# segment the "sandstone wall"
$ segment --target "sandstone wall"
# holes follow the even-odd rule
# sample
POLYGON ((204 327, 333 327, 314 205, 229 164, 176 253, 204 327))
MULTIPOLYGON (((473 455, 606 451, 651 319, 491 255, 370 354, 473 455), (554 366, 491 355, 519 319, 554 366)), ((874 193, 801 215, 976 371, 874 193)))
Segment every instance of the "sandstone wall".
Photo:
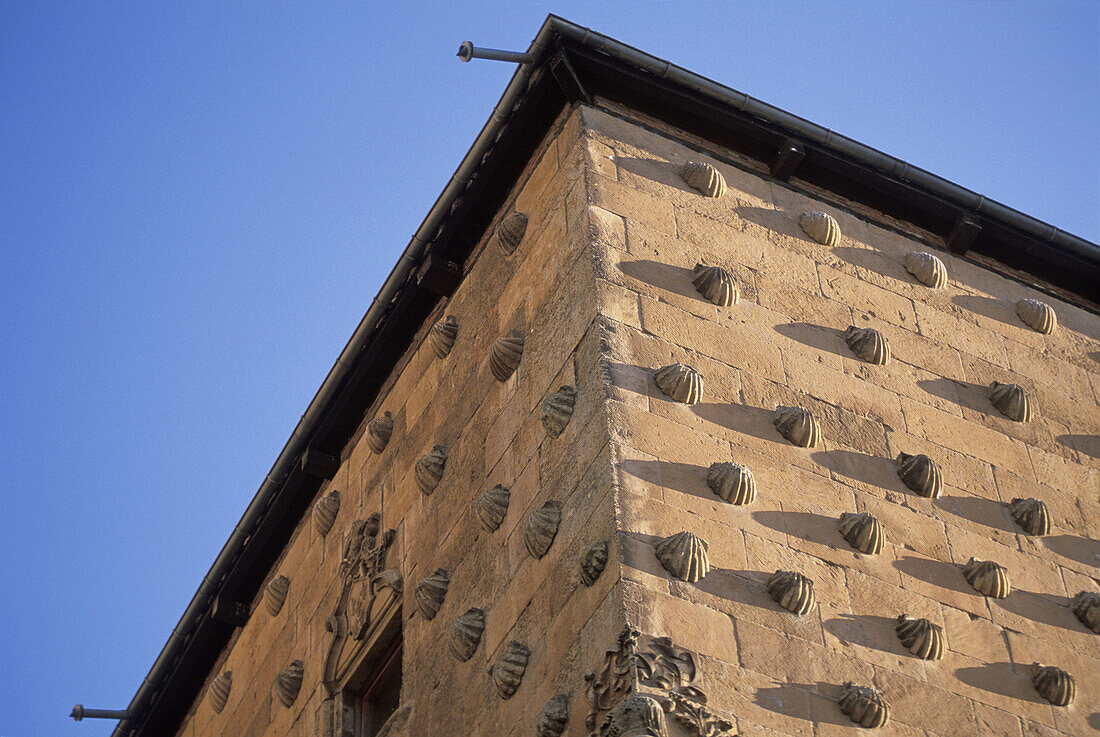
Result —
POLYGON ((381 511, 383 527, 397 531, 385 565, 403 575, 403 704, 412 707, 396 735, 515 735, 531 733, 536 715, 556 693, 573 694, 574 723, 583 723, 582 673, 622 627, 622 594, 616 575, 605 574, 590 589, 578 581, 580 553, 594 542, 613 539, 612 481, 596 318, 595 281, 590 241, 579 115, 573 115, 549 137, 500 217, 514 210, 528 214, 529 224, 518 250, 510 257, 487 237, 458 290, 437 316, 456 315, 461 327, 448 357, 437 359, 425 339, 431 320, 365 422, 388 410, 395 421, 392 438, 382 454, 372 453, 362 432, 344 454, 338 474, 317 496, 338 490, 342 501, 333 529, 323 538, 306 518, 271 574, 291 579, 287 601, 277 616, 270 616, 258 597, 251 617, 210 677, 231 670, 233 685, 225 709, 216 714, 208 697, 200 698, 180 733, 186 737, 315 735, 326 732, 321 670, 332 636, 324 627, 340 596, 339 566, 352 522, 381 511), (507 701, 497 694, 486 671, 513 639, 532 651, 520 689, 507 701), (562 503, 561 529, 542 560, 527 554, 523 520, 551 499, 562 503), (487 612, 483 639, 470 662, 458 662, 448 651, 448 630, 453 620, 474 606, 487 612), (503 384, 492 377, 488 354, 495 339, 513 329, 527 331, 520 368, 503 384), (549 438, 538 417, 542 399, 565 384, 577 387, 576 408, 562 435, 549 438), (430 622, 418 614, 413 593, 419 581, 441 567, 448 570, 451 582, 440 611, 430 622), (480 525, 471 502, 497 483, 511 489, 511 502, 501 528, 491 533, 480 525), (416 487, 414 465, 437 443, 450 453, 439 485, 429 496, 416 487), (275 675, 295 658, 304 664, 303 687, 289 709, 272 696, 275 675))
POLYGON ((705 143, 586 108, 584 118, 592 159, 589 188, 599 261, 599 310, 606 317, 612 390, 608 411, 616 476, 626 618, 648 635, 667 636, 699 655, 710 708, 733 719, 740 735, 851 735, 853 726, 834 700, 846 680, 882 690, 893 711, 883 735, 1080 735, 1100 729, 1100 640, 1070 612, 1070 599, 1080 591, 1097 591, 1100 521, 1100 321, 1092 315, 936 248, 935 238, 902 230, 859 207, 772 181, 727 152, 708 151, 705 143), (653 553, 655 541, 686 529, 709 543, 710 573, 696 583, 679 582, 663 568, 653 553), (922 661, 901 647, 893 626, 901 613, 928 618, 946 632, 947 652, 941 661, 922 661), (724 503, 705 484, 709 465, 731 460, 750 466, 758 485, 758 498, 748 507, 724 503), (921 498, 901 483, 893 461, 899 453, 925 453, 939 463, 946 481, 941 499, 921 498), (764 587, 776 569, 796 571, 813 579, 818 605, 800 618, 778 607, 764 587), (777 405, 805 405, 820 419, 824 440, 815 448, 797 448, 776 432, 771 415, 777 405), (704 376, 703 400, 692 406, 669 400, 655 385, 652 370, 676 362, 691 365, 704 376), (1078 696, 1070 707, 1053 707, 1033 691, 1029 670, 1034 660, 1062 667, 1076 677, 1078 696), (885 528, 886 545, 878 555, 859 554, 839 535, 837 519, 843 512, 872 512, 885 528), (728 268, 741 290, 739 304, 716 308, 693 288, 690 269, 699 261, 728 268), (1008 420, 990 405, 987 386, 994 380, 1021 384, 1038 403, 1038 417, 1024 424, 1008 420), (986 598, 970 587, 959 567, 974 556, 1004 565, 1014 588, 1006 599, 986 598), (893 356, 885 367, 859 361, 841 337, 848 325, 877 328, 888 339, 893 356), (1037 497, 1049 507, 1053 528, 1047 536, 1029 537, 1015 525, 1005 505, 1016 497, 1037 497), (679 168, 689 159, 710 161, 731 187, 721 199, 705 198, 682 181, 679 168), (932 251, 946 263, 950 281, 938 290, 919 284, 901 265, 910 250, 932 251), (1056 309, 1059 326, 1050 336, 1030 330, 1014 314, 1016 299, 1039 298, 1056 309), (827 212, 839 222, 843 238, 834 248, 816 243, 801 230, 798 217, 806 210, 827 212))

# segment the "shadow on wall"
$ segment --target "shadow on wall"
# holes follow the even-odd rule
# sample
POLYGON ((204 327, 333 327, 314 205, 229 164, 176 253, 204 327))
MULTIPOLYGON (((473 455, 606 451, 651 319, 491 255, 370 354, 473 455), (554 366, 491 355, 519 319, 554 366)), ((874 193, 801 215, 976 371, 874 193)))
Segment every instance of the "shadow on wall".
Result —
POLYGON ((826 545, 831 547, 845 549, 848 545, 838 531, 838 520, 831 517, 810 512, 792 511, 757 511, 752 513, 752 517, 761 524, 779 532, 797 537, 810 542, 826 545))
POLYGON ((872 615, 857 615, 841 613, 837 616, 824 622, 825 629, 836 637, 843 643, 853 644, 903 657, 911 655, 901 646, 896 634, 896 620, 892 618, 872 615))
POLYGON ((787 324, 775 325, 774 330, 784 336, 812 348, 832 353, 842 357, 852 358, 851 354, 844 339, 844 329, 838 329, 802 322, 796 322, 787 324))
POLYGON ((835 450, 813 452, 811 457, 814 461, 834 474, 891 492, 902 494, 908 493, 906 488, 897 475, 895 462, 888 458, 884 458, 857 451, 835 449, 835 450))
POLYGON ((1016 314, 1014 305, 998 299, 973 295, 956 295, 951 299, 955 304, 964 309, 1022 330, 1029 330, 1021 321, 1016 314))
POLYGON ((942 497, 936 501, 938 507, 948 513, 977 524, 1008 532, 1015 533, 1018 529, 1012 520, 1006 505, 999 502, 972 496, 959 495, 942 497))
POLYGON ((1071 598, 1058 596, 1014 588, 1007 598, 991 600, 991 606, 997 606, 1017 616, 1045 625, 1064 629, 1075 632, 1089 632, 1071 611, 1071 598))
POLYGON ((767 688, 757 689, 753 700, 758 706, 783 716, 821 723, 849 726, 853 724, 840 710, 836 702, 839 698, 841 685, 819 682, 812 683, 789 683, 767 688))
POLYGON ((961 681, 971 686, 991 693, 1034 703, 1047 704, 1037 693, 1032 686, 1030 676, 1015 670, 1012 663, 998 662, 980 666, 957 668, 954 675, 961 681))
POLYGON ((816 245, 802 230, 798 222, 799 214, 793 214, 778 210, 747 206, 742 206, 737 208, 739 216, 763 228, 816 245))
POLYGON ((924 391, 929 394, 962 407, 968 408, 987 416, 995 416, 995 410, 988 397, 989 393, 989 386, 943 378, 918 380, 917 385, 924 391))
POLYGON ((617 266, 625 276, 641 281, 654 287, 700 301, 706 301, 695 288, 692 279, 692 269, 662 263, 646 259, 642 260, 621 262, 617 266))
POLYGON ((1100 568, 1100 542, 1075 535, 1063 534, 1061 535, 1049 535, 1042 538, 1042 543, 1050 550, 1065 557, 1089 566, 1100 568))
POLYGON ((905 270, 900 258, 892 258, 876 250, 844 246, 839 246, 832 249, 832 253, 847 263, 874 273, 889 279, 906 283, 912 282, 912 278, 905 270))
POLYGON ((971 595, 979 599, 984 598, 973 589, 966 580, 961 566, 951 563, 930 559, 907 556, 894 562, 894 566, 902 573, 947 590, 971 595))
POLYGON ((1056 440, 1063 445, 1079 452, 1090 456, 1094 458, 1100 459, 1100 437, 1094 435, 1076 434, 1066 434, 1057 436, 1056 440))
POLYGON ((713 501, 718 501, 717 497, 710 491, 705 482, 706 469, 700 466, 685 463, 634 459, 623 459, 618 466, 625 472, 655 486, 666 488, 713 501))
POLYGON ((645 159, 617 155, 615 160, 619 168, 637 176, 641 177, 662 185, 672 187, 691 194, 697 194, 683 179, 680 175, 680 167, 673 163, 650 159, 645 159))
POLYGON ((727 429, 764 440, 786 445, 786 441, 777 431, 772 420, 773 411, 744 404, 726 403, 712 403, 700 402, 691 407, 692 411, 701 419, 727 429))

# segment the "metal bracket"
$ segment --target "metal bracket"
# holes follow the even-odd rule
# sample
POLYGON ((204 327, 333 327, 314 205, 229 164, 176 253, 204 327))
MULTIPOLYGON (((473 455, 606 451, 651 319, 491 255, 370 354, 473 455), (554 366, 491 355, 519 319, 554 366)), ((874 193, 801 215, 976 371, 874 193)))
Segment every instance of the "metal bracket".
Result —
POLYGON ((301 454, 300 465, 302 471, 307 474, 325 480, 330 480, 335 477, 341 463, 337 456, 312 448, 308 448, 301 454))
POLYGON ((976 215, 965 211, 960 212, 952 229, 946 238, 946 245, 951 252, 962 255, 967 252, 982 228, 981 222, 976 215))
POLYGON ((787 181, 804 159, 805 152, 801 145, 792 139, 788 138, 783 140, 774 159, 770 163, 771 174, 782 181, 787 181))
POLYGON ((559 51, 550 63, 550 70, 562 91, 570 102, 581 101, 591 106, 592 101, 571 64, 564 51, 559 51))
POLYGON ((210 615, 214 620, 238 627, 242 627, 249 621, 250 611, 248 604, 234 600, 224 595, 216 599, 210 615))
POLYGON ((420 287, 439 295, 449 297, 457 287, 462 278, 462 270, 459 265, 429 252, 417 272, 416 281, 420 287))

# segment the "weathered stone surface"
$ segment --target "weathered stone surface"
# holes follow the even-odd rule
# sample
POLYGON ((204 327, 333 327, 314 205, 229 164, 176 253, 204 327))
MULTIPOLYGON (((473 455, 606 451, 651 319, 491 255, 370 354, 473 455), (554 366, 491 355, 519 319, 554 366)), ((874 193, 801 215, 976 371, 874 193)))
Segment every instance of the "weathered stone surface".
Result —
POLYGON ((1046 666, 1035 662, 1032 666, 1032 682, 1037 692, 1053 705, 1064 707, 1072 703, 1076 695, 1076 684, 1074 679, 1069 673, 1055 666, 1046 666))
POLYGON ((605 541, 600 541, 588 547, 582 556, 580 568, 580 577, 585 586, 592 587, 604 570, 608 561, 609 553, 609 543, 605 541))
POLYGON ((890 709, 882 693, 876 689, 865 686, 861 686, 846 682, 842 688, 839 703, 841 710, 855 722, 866 728, 878 728, 887 724, 890 717, 890 709))
POLYGON ((548 701, 537 718, 535 731, 536 737, 560 737, 565 730, 569 719, 569 696, 562 694, 558 694, 548 701))
POLYGON ((845 333, 845 341, 854 354, 865 362, 880 365, 886 365, 890 357, 890 350, 888 341, 879 331, 872 328, 860 328, 853 325, 849 327, 845 333))
POLYGON ((507 643, 504 650, 494 665, 490 667, 488 671, 499 696, 503 699, 508 699, 512 697, 521 685, 530 656, 530 650, 523 644, 513 640, 507 643))

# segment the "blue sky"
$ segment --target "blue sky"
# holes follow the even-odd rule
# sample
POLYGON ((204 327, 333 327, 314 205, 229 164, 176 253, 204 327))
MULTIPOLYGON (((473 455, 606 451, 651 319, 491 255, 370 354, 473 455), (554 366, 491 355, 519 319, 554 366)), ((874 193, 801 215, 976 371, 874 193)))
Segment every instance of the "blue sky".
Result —
POLYGON ((103 736, 114 722, 67 720, 71 705, 125 709, 204 575, 390 268, 484 123, 513 71, 514 65, 454 58, 460 41, 522 51, 550 10, 904 159, 1094 242, 1100 237, 1100 5, 1094 2, 580 3, 88 3, 0 0, 0 422, 0 440, 7 460, 0 505, 0 737, 103 736))

